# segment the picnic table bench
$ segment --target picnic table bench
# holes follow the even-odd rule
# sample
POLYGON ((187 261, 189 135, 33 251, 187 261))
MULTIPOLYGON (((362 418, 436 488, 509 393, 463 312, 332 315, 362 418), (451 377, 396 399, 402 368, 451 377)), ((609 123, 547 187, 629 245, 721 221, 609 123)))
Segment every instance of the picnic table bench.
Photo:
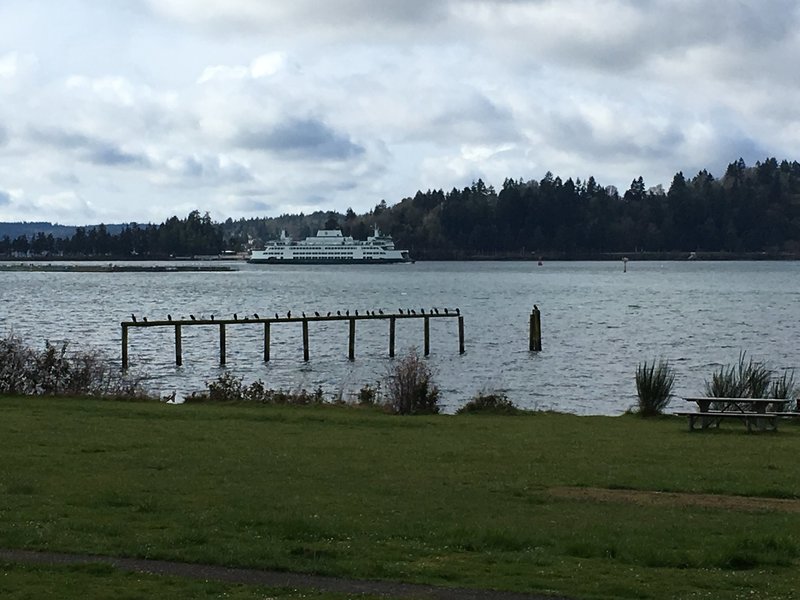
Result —
POLYGON ((748 398, 686 397, 686 401, 697 405, 698 411, 683 411, 675 414, 688 417, 689 423, 689 430, 693 431, 698 428, 702 430, 712 427, 718 428, 722 420, 739 420, 745 424, 749 432, 754 430, 763 431, 777 431, 777 422, 779 417, 790 416, 800 416, 795 413, 782 411, 788 399, 748 398))

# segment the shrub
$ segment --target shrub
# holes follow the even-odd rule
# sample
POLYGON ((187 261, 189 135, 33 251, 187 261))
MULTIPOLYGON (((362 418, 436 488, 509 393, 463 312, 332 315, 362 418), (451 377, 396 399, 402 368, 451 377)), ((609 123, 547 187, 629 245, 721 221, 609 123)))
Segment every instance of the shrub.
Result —
POLYGON ((440 393, 439 388, 433 383, 433 375, 429 367, 419 356, 415 349, 411 349, 406 355, 398 360, 389 368, 386 379, 386 408, 391 412, 404 415, 417 414, 435 414, 439 412, 438 402, 440 393))
POLYGON ((636 384, 638 400, 638 411, 641 416, 646 417, 660 415, 671 399, 675 376, 674 371, 667 360, 660 360, 649 365, 646 361, 638 365, 636 372, 636 384))
POLYGON ((0 340, 0 394, 33 395, 110 397, 126 399, 142 399, 150 397, 141 385, 142 378, 129 371, 124 373, 110 360, 93 351, 80 351, 70 352, 68 341, 57 345, 47 342, 42 352, 31 349, 17 336, 9 335, 0 340))
POLYGON ((323 388, 319 387, 313 392, 309 392, 303 389, 296 391, 289 391, 267 388, 262 380, 257 380, 249 385, 244 385, 241 378, 235 376, 227 371, 214 380, 206 383, 206 391, 198 393, 194 393, 184 399, 184 403, 219 402, 245 402, 265 404, 285 404, 302 405, 321 404, 324 400, 323 388))
POLYGON ((509 415, 517 415, 525 412, 515 406, 504 393, 489 393, 481 392, 469 401, 462 407, 457 410, 455 414, 474 414, 479 413, 486 414, 509 415))
POLYGON ((746 352, 740 352, 737 364, 732 366, 721 366, 712 376, 711 381, 706 381, 706 395, 710 397, 750 398, 761 398, 766 397, 770 390, 772 371, 763 364, 746 358, 746 352))

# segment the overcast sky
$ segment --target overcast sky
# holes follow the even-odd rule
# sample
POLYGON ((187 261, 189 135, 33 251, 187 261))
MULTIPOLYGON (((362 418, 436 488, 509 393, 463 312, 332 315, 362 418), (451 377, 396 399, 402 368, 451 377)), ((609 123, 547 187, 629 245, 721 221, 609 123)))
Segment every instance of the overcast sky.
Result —
POLYGON ((668 184, 679 169, 689 178, 704 167, 721 177, 727 164, 742 156, 749 165, 768 156, 800 160, 800 4, 793 0, 111 0, 0 0, 0 221, 43 220, 66 224, 156 222, 197 209, 219 219, 327 210, 366 212, 384 199, 391 205, 419 190, 462 187, 479 178, 499 189, 505 177, 540 180, 548 170, 564 179, 596 177, 598 183, 626 190, 634 177, 643 176, 647 187, 668 184))

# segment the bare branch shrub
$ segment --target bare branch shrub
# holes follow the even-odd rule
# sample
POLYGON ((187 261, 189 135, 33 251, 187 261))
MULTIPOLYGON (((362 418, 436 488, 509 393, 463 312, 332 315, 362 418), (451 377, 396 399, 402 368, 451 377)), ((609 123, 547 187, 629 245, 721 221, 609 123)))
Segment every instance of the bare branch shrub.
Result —
POLYGON ((426 363, 421 359, 415 349, 411 349, 405 356, 401 358, 390 367, 386 379, 386 406, 389 411, 398 414, 408 415, 413 414, 436 414, 440 411, 438 404, 440 393, 439 389, 433 381, 433 373, 426 363))

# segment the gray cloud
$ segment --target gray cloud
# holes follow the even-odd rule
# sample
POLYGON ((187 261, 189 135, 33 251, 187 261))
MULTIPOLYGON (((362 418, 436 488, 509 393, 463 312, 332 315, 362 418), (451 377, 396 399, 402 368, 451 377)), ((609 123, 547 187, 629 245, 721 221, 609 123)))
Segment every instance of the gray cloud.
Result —
POLYGON ((315 159, 344 161, 364 154, 365 150, 362 146, 353 143, 348 136, 336 132, 317 119, 304 119, 300 120, 290 120, 271 128, 254 129, 241 132, 234 142, 241 147, 252 150, 263 150, 293 159, 315 159))
POLYGON ((201 184, 218 185, 233 183, 245 183, 254 180, 252 173, 244 165, 231 161, 223 162, 219 156, 187 156, 177 160, 177 167, 173 169, 181 176, 185 178, 201 184))
POLYGON ((107 166, 128 166, 144 168, 150 167, 150 161, 145 154, 127 152, 114 143, 77 132, 55 128, 33 128, 30 132, 31 138, 35 141, 46 144, 58 149, 75 150, 81 159, 92 164, 107 166))
POLYGON ((9 205, 11 202, 11 198, 10 194, 2 190, 0 190, 0 206, 9 205))

